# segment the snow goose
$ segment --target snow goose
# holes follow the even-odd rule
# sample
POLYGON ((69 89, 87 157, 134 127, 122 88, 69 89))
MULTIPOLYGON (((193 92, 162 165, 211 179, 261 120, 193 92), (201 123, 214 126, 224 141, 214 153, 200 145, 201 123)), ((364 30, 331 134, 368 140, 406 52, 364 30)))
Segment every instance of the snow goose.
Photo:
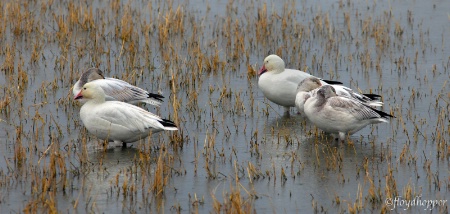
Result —
MULTIPOLYGON (((90 68, 83 73, 80 78, 73 87, 73 94, 74 96, 78 95, 81 90, 82 86, 87 83, 95 81, 97 85, 101 87, 106 95, 106 101, 115 100, 125 102, 132 104, 143 103, 147 103, 152 105, 159 106, 161 103, 163 96, 158 94, 151 93, 141 88, 132 85, 124 81, 118 79, 112 78, 105 78, 102 71, 97 68, 90 68)), ((83 99, 78 100, 83 103, 87 101, 83 99)))
POLYGON ((172 121, 160 118, 160 117, 141 108, 124 102, 116 101, 105 101, 105 94, 100 84, 96 81, 85 83, 80 92, 76 95, 75 99, 83 99, 87 100, 81 108, 80 113, 81 120, 89 132, 97 137, 97 138, 114 142, 116 146, 122 145, 146 138, 151 133, 155 133, 164 130, 168 130, 172 131, 178 129, 172 121))
MULTIPOLYGON (((302 71, 291 69, 285 69, 285 63, 279 56, 275 55, 269 55, 264 59, 264 63, 260 70, 258 74, 259 76, 258 85, 261 90, 266 98, 275 103, 284 107, 285 107, 285 113, 289 113, 289 107, 295 107, 295 101, 297 93, 297 87, 300 82, 304 79, 308 77, 312 77, 312 75, 302 71)), ((377 95, 370 95, 371 97, 355 93, 357 95, 362 99, 373 100, 373 98, 380 97, 377 95)), ((340 82, 321 80, 321 85, 334 84, 341 84, 340 82)), ((346 87, 344 87, 347 89, 352 90, 346 87)))
POLYGON ((299 113, 303 115, 304 115, 304 105, 306 101, 307 100, 311 97, 316 95, 317 89, 322 86, 322 85, 321 81, 317 78, 313 77, 308 77, 301 81, 298 85, 297 89, 297 93, 295 101, 295 104, 299 113))
POLYGON ((324 85, 317 91, 317 95, 306 100, 304 104, 304 112, 308 119, 320 129, 328 133, 335 134, 339 134, 339 140, 344 141, 347 134, 352 134, 360 130, 370 124, 375 124, 384 122, 388 123, 388 118, 393 116, 384 112, 374 109, 367 105, 356 99, 337 95, 335 89, 330 85, 324 85))
MULTIPOLYGON (((297 108, 299 113, 304 114, 304 105, 305 101, 311 97, 316 96, 318 89, 323 85, 319 78, 313 77, 315 76, 311 76, 304 79, 298 84, 297 88, 297 92, 295 102, 297 108)), ((351 89, 341 85, 332 85, 335 90, 337 95, 356 99, 363 103, 372 107, 378 106, 382 106, 382 102, 367 99, 363 99, 369 96, 375 97, 379 95, 368 94, 361 96, 360 94, 356 93, 351 89)))

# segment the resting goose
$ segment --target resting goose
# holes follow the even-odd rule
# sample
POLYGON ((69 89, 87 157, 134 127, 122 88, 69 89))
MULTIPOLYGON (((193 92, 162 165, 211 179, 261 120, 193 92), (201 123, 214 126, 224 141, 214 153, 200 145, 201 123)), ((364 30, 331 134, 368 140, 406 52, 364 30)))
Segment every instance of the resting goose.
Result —
MULTIPOLYGON (((83 85, 89 82, 94 82, 102 88, 105 94, 106 101, 115 100, 129 103, 131 104, 146 103, 157 106, 161 104, 163 96, 158 94, 151 93, 141 88, 132 85, 124 81, 118 79, 112 78, 105 78, 102 71, 97 68, 91 68, 82 73, 80 78, 73 87, 73 95, 76 96, 80 92, 83 85)), ((82 104, 86 101, 83 99, 78 99, 82 104)))
MULTIPOLYGON (((305 101, 311 97, 316 96, 318 89, 324 84, 317 78, 312 76, 306 78, 299 83, 297 89, 297 93, 295 101, 295 104, 297 108, 299 113, 304 114, 304 105, 305 101)), ((350 98, 356 99, 361 102, 372 107, 380 106, 384 103, 378 101, 363 99, 359 99, 361 98, 360 94, 356 93, 352 90, 344 86, 340 85, 332 85, 335 90, 337 95, 350 98)))
POLYGON ((338 134, 341 141, 344 141, 347 134, 352 134, 360 130, 370 124, 375 124, 384 122, 388 123, 388 118, 393 116, 384 112, 375 109, 367 105, 356 99, 337 95, 335 89, 330 85, 324 85, 317 91, 317 95, 306 100, 304 107, 304 112, 308 119, 320 129, 328 133, 334 134, 338 134))

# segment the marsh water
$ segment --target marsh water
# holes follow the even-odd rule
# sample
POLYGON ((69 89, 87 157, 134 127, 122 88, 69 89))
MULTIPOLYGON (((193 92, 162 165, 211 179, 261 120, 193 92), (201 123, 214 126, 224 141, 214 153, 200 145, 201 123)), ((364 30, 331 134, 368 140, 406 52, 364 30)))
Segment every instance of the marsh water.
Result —
POLYGON ((216 212, 298 213, 324 212, 331 213, 377 212, 448 213, 450 194, 450 127, 449 122, 450 82, 450 1, 369 0, 365 1, 224 1, 220 0, 154 1, 85 1, 81 2, 36 0, 32 1, 0 1, 0 87, 0 213, 45 212, 83 213, 216 212), (382 95, 384 106, 380 109, 395 116, 390 122, 367 127, 353 135, 344 143, 339 143, 313 126, 292 108, 289 116, 283 115, 283 108, 267 100, 259 89, 257 71, 268 54, 277 54, 284 59, 287 67, 306 71, 324 79, 337 80, 357 91, 382 95), (80 104, 74 101, 71 88, 82 72, 89 67, 99 67, 108 76, 119 78, 153 92, 161 93, 165 98, 161 107, 141 105, 145 109, 175 121, 180 131, 159 133, 123 148, 114 148, 95 138, 85 130, 79 116, 80 104), (405 201, 440 200, 437 206, 416 205, 407 207, 405 201), (388 201, 395 198, 404 200, 395 206, 388 201))

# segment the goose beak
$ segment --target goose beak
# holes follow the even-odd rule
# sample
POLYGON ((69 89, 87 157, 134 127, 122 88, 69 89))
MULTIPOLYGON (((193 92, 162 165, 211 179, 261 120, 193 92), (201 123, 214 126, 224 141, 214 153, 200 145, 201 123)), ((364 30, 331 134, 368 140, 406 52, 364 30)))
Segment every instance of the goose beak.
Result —
POLYGON ((74 99, 77 100, 78 99, 82 99, 83 98, 82 93, 82 91, 80 91, 75 97, 74 99))
POLYGON ((267 72, 267 68, 266 70, 265 65, 263 65, 259 71, 258 75, 260 76, 261 75, 266 72, 267 72))

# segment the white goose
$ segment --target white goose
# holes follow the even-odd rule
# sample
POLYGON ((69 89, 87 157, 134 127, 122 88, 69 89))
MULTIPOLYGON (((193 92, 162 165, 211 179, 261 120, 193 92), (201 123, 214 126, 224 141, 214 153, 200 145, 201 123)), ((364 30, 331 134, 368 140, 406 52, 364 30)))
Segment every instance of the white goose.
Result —
MULTIPOLYGON (((302 71, 291 69, 285 69, 285 63, 279 56, 275 55, 269 55, 264 59, 264 63, 259 72, 259 78, 258 85, 261 90, 266 98, 275 103, 284 107, 285 107, 285 113, 289 113, 289 107, 295 107, 295 101, 297 93, 297 87, 300 82, 304 79, 308 77, 312 77, 312 75, 302 71)), ((373 100, 373 99, 381 96, 377 95, 363 95, 353 92, 355 96, 360 97, 357 99, 367 100, 368 102, 373 100)), ((338 84, 339 82, 321 80, 321 85, 326 85, 329 83, 334 84, 338 84)), ((344 86, 340 86, 346 90, 352 90, 344 86)), ((377 102, 381 104, 381 102, 377 102)))
POLYGON ((335 134, 339 134, 339 140, 344 141, 347 134, 352 134, 360 130, 369 124, 373 124, 385 122, 388 123, 388 118, 393 116, 384 112, 374 109, 356 99, 337 95, 335 89, 330 85, 325 85, 318 90, 316 96, 308 98, 304 105, 304 111, 309 120, 319 128, 328 133, 335 134))
MULTIPOLYGON (((97 85, 101 87, 106 95, 106 100, 110 101, 115 100, 125 102, 132 104, 143 103, 147 103, 152 105, 159 106, 161 103, 163 96, 158 94, 151 93, 141 88, 132 85, 124 81, 118 79, 112 78, 105 78, 102 71, 97 68, 91 68, 82 73, 80 78, 73 87, 73 95, 76 96, 80 92, 83 85, 89 82, 95 81, 97 85)), ((83 99, 78 100, 82 103, 87 102, 83 99)))
POLYGON ((96 136, 97 138, 114 142, 116 146, 122 145, 146 138, 151 133, 155 133, 164 130, 178 130, 176 126, 172 121, 160 118, 160 117, 141 108, 130 104, 118 101, 105 101, 105 93, 97 81, 92 81, 84 85, 81 90, 75 98, 76 99, 84 99, 88 101, 81 107, 80 114, 81 119, 84 125, 90 133, 96 136))
MULTIPOLYGON (((295 102, 297 108, 299 113, 304 114, 304 105, 305 101, 311 97, 316 96, 317 92, 322 85, 324 85, 321 80, 313 76, 311 76, 304 79, 298 84, 297 88, 297 92, 295 102)), ((337 95, 350 98, 356 99, 363 103, 372 107, 382 106, 382 102, 364 99, 361 99, 361 95, 346 87, 341 85, 332 85, 335 90, 337 95)), ((370 95, 373 96, 379 96, 377 95, 370 95)))

